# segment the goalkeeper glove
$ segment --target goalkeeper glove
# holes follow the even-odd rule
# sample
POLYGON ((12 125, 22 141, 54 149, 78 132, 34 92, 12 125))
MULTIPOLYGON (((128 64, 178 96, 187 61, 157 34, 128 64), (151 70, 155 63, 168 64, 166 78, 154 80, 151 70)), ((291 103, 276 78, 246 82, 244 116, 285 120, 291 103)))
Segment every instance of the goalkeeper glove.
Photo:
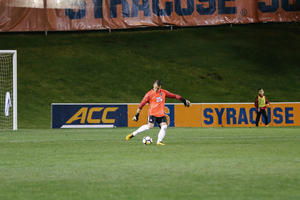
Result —
POLYGON ((139 117, 139 113, 135 113, 137 114, 131 119, 134 120, 136 123, 138 121, 139 117))
POLYGON ((181 98, 181 100, 183 103, 185 107, 190 107, 190 102, 189 101, 184 99, 185 98, 181 98))

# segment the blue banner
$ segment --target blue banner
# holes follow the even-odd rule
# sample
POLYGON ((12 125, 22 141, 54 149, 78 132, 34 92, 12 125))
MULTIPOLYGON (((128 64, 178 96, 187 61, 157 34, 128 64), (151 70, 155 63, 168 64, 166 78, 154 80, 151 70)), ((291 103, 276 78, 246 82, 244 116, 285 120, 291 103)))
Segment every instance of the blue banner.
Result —
POLYGON ((52 104, 52 128, 100 128, 123 127, 127 127, 128 125, 127 120, 128 122, 127 113, 127 104, 52 104))

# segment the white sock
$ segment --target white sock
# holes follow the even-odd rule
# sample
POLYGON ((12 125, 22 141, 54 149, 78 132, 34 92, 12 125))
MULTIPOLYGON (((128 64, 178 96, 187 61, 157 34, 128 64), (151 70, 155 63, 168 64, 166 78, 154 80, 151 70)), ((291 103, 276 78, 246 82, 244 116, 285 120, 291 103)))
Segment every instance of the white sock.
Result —
POLYGON ((163 125, 163 127, 162 125, 159 133, 158 136, 158 141, 156 142, 162 142, 163 138, 164 138, 166 133, 167 125, 163 125))
POLYGON ((146 131, 150 129, 148 126, 149 125, 144 125, 140 127, 140 128, 133 132, 133 136, 135 136, 139 133, 146 131))

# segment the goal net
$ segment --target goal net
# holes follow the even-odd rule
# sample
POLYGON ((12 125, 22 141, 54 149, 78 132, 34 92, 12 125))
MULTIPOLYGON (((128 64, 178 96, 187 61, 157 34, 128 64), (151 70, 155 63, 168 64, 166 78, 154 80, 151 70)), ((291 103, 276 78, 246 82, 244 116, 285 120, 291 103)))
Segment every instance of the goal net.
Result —
POLYGON ((0 130, 8 130, 10 129, 17 130, 17 50, 0 50, 0 130))

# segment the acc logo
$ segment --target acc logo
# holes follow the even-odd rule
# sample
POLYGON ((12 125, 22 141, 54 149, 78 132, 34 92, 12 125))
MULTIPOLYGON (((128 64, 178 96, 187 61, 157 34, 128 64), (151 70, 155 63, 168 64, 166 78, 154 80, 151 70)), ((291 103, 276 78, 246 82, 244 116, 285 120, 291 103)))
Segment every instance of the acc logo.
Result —
POLYGON ((117 110, 119 108, 117 107, 106 107, 104 110, 104 107, 93 107, 88 110, 88 107, 82 107, 79 111, 72 116, 66 123, 66 124, 70 124, 75 121, 78 120, 80 120, 80 124, 84 124, 87 120, 87 123, 92 124, 99 124, 101 121, 102 119, 102 123, 108 123, 113 124, 115 121, 115 119, 107 119, 107 116, 108 112, 113 112, 117 110), (102 118, 93 118, 93 113, 97 112, 101 112, 103 110, 102 118))

